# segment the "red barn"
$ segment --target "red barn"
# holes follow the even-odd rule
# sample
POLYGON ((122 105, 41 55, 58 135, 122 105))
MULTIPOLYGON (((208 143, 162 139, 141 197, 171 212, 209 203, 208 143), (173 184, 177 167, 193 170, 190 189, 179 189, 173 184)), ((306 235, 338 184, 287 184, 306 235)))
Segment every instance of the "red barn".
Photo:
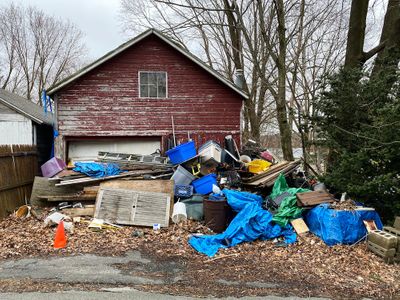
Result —
POLYGON ((172 120, 178 142, 184 142, 190 136, 198 146, 210 139, 222 142, 226 135, 232 135, 240 145, 242 104, 247 97, 243 91, 165 36, 156 30, 149 30, 117 48, 49 89, 48 93, 55 101, 58 136, 56 140, 56 154, 66 160, 91 159, 97 157, 97 151, 105 151, 127 153, 150 154, 159 148, 163 153, 170 143, 173 131, 172 120))

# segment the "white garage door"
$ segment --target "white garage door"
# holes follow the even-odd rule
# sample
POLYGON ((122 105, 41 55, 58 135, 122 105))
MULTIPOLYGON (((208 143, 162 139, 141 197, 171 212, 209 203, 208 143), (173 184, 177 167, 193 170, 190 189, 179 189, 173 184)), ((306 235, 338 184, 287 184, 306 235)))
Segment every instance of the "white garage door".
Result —
POLYGON ((70 141, 68 144, 68 157, 71 162, 82 161, 88 161, 96 159, 99 151, 112 152, 117 153, 140 154, 146 155, 151 154, 160 148, 161 144, 159 138, 150 139, 146 138, 136 138, 131 140, 99 140, 77 141, 70 141))

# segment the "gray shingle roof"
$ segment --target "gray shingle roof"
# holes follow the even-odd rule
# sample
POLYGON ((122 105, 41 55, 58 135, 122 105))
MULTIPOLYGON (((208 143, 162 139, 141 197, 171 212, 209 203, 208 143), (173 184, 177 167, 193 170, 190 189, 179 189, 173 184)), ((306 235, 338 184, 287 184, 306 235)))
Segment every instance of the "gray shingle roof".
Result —
POLYGON ((30 119, 36 123, 41 124, 46 124, 53 125, 53 114, 49 112, 46 114, 44 113, 43 108, 29 100, 18 95, 14 93, 9 92, 3 89, 0 89, 0 102, 11 109, 25 116, 30 119))

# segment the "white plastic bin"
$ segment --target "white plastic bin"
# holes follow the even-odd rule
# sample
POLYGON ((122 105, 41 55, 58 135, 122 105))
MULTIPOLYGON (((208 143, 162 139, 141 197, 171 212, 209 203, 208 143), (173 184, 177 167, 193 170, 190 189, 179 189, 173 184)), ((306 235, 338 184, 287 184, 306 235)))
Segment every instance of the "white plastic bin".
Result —
POLYGON ((190 185, 190 184, 195 178, 191 173, 186 170, 186 169, 179 165, 177 169, 171 178, 174 182, 175 185, 190 185))
POLYGON ((212 158, 218 162, 219 164, 221 161, 221 156, 222 150, 221 148, 216 142, 212 141, 208 141, 199 148, 198 152, 203 161, 207 161, 212 158))

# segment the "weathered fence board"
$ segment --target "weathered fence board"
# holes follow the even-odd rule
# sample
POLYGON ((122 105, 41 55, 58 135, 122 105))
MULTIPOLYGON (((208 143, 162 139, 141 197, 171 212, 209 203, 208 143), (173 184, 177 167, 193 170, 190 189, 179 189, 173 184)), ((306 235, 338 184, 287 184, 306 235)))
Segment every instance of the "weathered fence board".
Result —
POLYGON ((1 219, 9 214, 17 207, 24 204, 29 201, 33 180, 38 171, 37 154, 36 147, 32 145, 1 145, 0 148, 0 217, 1 219))

